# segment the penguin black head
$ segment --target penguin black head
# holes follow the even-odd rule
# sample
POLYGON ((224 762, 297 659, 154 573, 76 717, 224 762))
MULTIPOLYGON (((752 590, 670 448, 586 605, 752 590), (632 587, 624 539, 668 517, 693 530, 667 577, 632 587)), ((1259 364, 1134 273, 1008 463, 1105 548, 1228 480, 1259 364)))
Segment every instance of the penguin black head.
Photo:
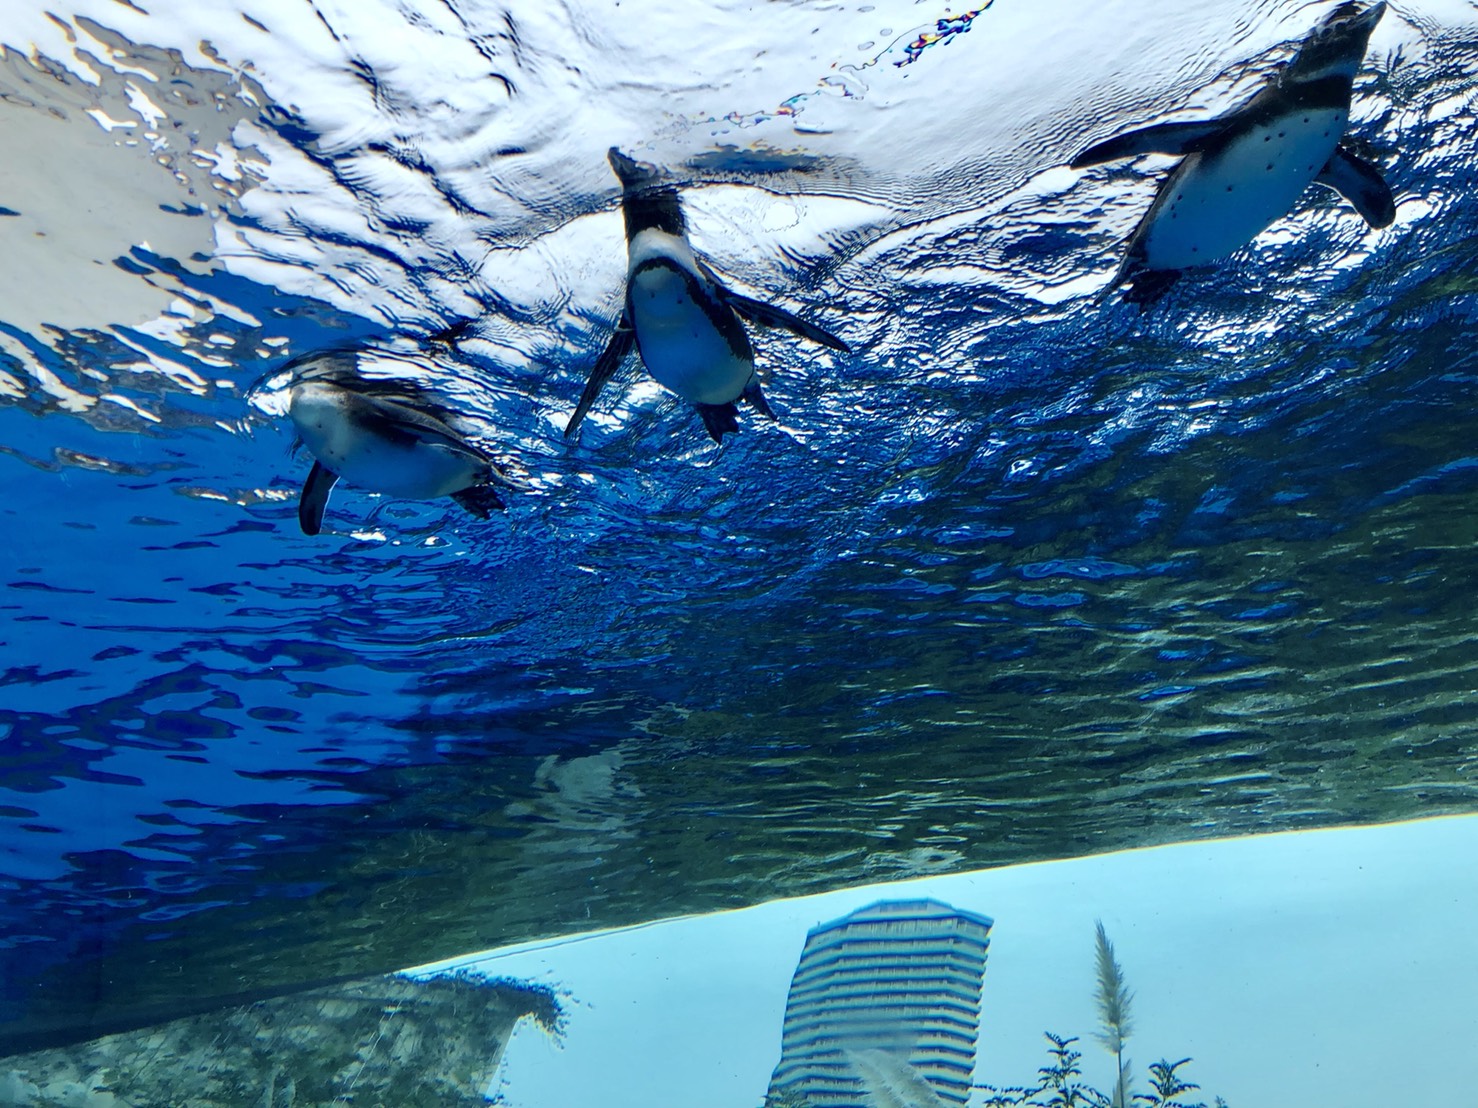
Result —
POLYGON ((677 190, 670 184, 664 184, 661 171, 648 163, 637 162, 612 146, 608 154, 609 163, 623 186, 623 211, 628 242, 643 230, 654 229, 678 236, 685 235, 686 225, 677 190))
POLYGON ((1334 77, 1353 78, 1363 59, 1370 35, 1385 11, 1386 3, 1382 0, 1368 6, 1348 0, 1333 9, 1305 40, 1285 74, 1285 79, 1300 82, 1314 81, 1334 77))

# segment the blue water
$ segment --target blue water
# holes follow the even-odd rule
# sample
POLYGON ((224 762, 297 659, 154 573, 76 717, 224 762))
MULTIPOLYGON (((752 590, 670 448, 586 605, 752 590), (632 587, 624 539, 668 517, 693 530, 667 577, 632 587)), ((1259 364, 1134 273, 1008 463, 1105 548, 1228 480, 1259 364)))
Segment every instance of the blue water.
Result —
POLYGON ((8 33, 58 70, 8 57, 31 97, 0 104, 18 128, 62 126, 115 192, 96 228, 70 192, 45 202, 46 158, 18 162, 0 204, 79 237, 29 259, 0 318, 0 883, 0 1025, 75 1028, 104 1017, 398 966, 528 938, 877 880, 1191 838, 1473 810, 1478 796, 1471 561, 1475 533, 1473 52, 1478 16, 1469 4, 1412 2, 1387 13, 1357 82, 1355 123, 1398 195, 1397 223, 1378 233, 1322 192, 1216 271, 1184 280, 1149 314, 1099 295, 1166 162, 1150 159, 1080 175, 1063 166, 1086 143, 1176 109, 1218 111, 1245 94, 1316 17, 1294 3, 1093 8, 1047 47, 1035 13, 989 6, 946 35, 912 6, 827 13, 776 4, 765 26, 721 6, 684 47, 593 9, 570 31, 545 12, 416 8, 329 12, 222 3, 191 12, 85 12, 74 56, 36 9, 8 33), (855 353, 838 357, 773 331, 756 337, 778 426, 743 412, 740 433, 715 448, 693 412, 627 368, 572 443, 560 433, 614 318, 624 261, 605 147, 621 142, 682 179, 696 244, 742 292, 774 297, 843 335, 855 353), (398 344, 523 486, 500 517, 480 523, 448 501, 392 501, 340 486, 319 537, 298 532, 295 499, 309 462, 294 454, 273 372, 293 355, 347 343, 398 344), (171 177, 121 147, 83 109, 129 119, 131 80, 210 150, 171 177), (62 73, 62 62, 107 40, 117 64, 97 86, 62 73), (1102 37, 1127 11, 1146 21, 1153 48, 1102 37), (516 91, 503 101, 468 81, 499 65, 516 91), (459 318, 473 323, 454 349, 425 340, 459 318), (247 166, 232 181, 218 141, 247 166), (222 97, 203 116, 189 89, 222 97))

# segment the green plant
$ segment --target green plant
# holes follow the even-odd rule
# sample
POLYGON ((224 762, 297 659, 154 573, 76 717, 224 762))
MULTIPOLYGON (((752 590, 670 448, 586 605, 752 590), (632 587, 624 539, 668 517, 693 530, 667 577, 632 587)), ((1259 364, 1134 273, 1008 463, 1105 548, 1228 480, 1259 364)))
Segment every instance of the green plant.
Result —
MULTIPOLYGON (((1190 1057, 1173 1062, 1163 1059, 1150 1065, 1152 1094, 1137 1094, 1133 1099, 1149 1108, 1207 1108, 1202 1102, 1190 1103, 1176 1099, 1179 1095, 1200 1088, 1198 1084, 1186 1081, 1178 1075, 1179 1069, 1190 1062, 1190 1057)), ((1218 1105, 1224 1105, 1224 1101, 1218 1098, 1218 1105)))
POLYGON ((1034 1093, 1037 1098, 1026 1102, 1036 1108, 1102 1108, 1109 1103, 1100 1092, 1076 1080, 1081 1074, 1079 1063, 1082 1054, 1071 1046, 1079 1040, 1075 1037, 1066 1038, 1046 1033, 1053 1059, 1052 1063, 1039 1069, 1040 1083, 1034 1093))
MULTIPOLYGON (((978 1102, 979 1108, 1113 1108, 1113 1101, 1110 1095, 1081 1082, 1081 1053, 1072 1047, 1079 1039, 1058 1036, 1049 1032, 1044 1034, 1050 1044, 1051 1063, 1038 1069, 1038 1082, 1032 1087, 979 1085, 974 1087, 986 1095, 978 1102)), ((1131 1103, 1146 1108, 1207 1108, 1202 1102, 1190 1103, 1175 1098, 1200 1087, 1182 1078, 1178 1071, 1192 1060, 1186 1058, 1175 1062, 1162 1060, 1150 1066, 1152 1094, 1134 1094, 1131 1103)), ((1229 1108, 1224 1100, 1217 1096, 1214 1108, 1229 1108)))

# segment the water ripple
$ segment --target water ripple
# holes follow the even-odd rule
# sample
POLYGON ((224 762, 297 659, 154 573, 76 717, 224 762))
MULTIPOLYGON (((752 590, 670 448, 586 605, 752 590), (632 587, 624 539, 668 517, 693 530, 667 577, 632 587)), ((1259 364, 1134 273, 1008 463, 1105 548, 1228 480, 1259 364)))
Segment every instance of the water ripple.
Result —
POLYGON ((1171 6, 1085 4, 1049 43, 1029 5, 838 7, 657 4, 674 35, 581 7, 366 5, 342 11, 274 0, 143 9, 87 0, 70 23, 28 8, 4 29, 0 108, 14 136, 57 160, 7 177, 0 223, 30 230, 0 327, 0 520, 0 875, 8 961, 0 1020, 68 1021, 100 980, 120 1006, 422 962, 463 949, 860 882, 1187 838, 1473 809, 1478 791, 1471 685, 1474 314, 1472 6, 1427 0, 1387 12, 1357 83, 1353 131, 1394 184, 1398 219, 1380 232, 1318 195, 1213 272, 1185 279, 1151 315, 1100 296, 1166 162, 1157 158, 1079 174, 1063 164, 1086 144, 1140 122, 1215 114, 1249 94, 1312 22, 1313 9, 1283 0, 1171 6), (624 263, 609 145, 668 166, 684 187, 695 243, 734 288, 804 312, 846 337, 855 354, 818 353, 783 332, 755 335, 778 425, 745 416, 742 433, 715 450, 692 413, 629 366, 573 444, 560 432, 618 310, 624 263), (349 347, 441 397, 522 485, 502 518, 476 523, 445 502, 397 502, 342 488, 317 539, 297 533, 294 502, 306 468, 283 425, 282 366, 305 351, 349 347), (105 219, 86 189, 109 181, 105 219))

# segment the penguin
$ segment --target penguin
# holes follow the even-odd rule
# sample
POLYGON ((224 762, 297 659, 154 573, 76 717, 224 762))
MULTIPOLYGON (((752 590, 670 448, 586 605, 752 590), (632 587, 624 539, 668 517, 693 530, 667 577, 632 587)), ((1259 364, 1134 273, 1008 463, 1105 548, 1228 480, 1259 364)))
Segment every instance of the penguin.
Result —
POLYGON ((634 345, 651 377, 696 408, 714 442, 738 429, 736 401, 743 399, 767 418, 775 419, 755 373, 753 348, 741 319, 765 327, 783 327, 810 341, 847 353, 851 348, 831 333, 779 308, 729 291, 692 249, 678 193, 653 166, 633 160, 613 146, 607 157, 623 188, 622 207, 628 251, 628 269, 624 309, 610 341, 596 362, 564 434, 573 435, 600 393, 634 345))
POLYGON ((299 496, 299 523, 305 535, 318 535, 330 492, 338 480, 390 496, 419 499, 449 496, 474 515, 485 520, 491 511, 506 509, 491 483, 509 484, 491 459, 448 424, 450 413, 436 405, 422 389, 408 382, 355 377, 355 355, 311 355, 289 389, 288 413, 301 443, 316 458, 299 496))
POLYGON ((1134 130, 1089 147, 1071 161, 1072 169, 1150 153, 1182 156, 1128 242, 1127 253, 1109 289, 1130 283, 1125 299, 1146 311, 1186 270, 1212 264, 1244 246, 1276 220, 1289 213, 1312 181, 1343 196, 1372 228, 1384 228, 1395 219, 1395 202, 1378 169, 1352 152, 1342 141, 1349 117, 1353 79, 1362 62, 1370 35, 1386 8, 1383 0, 1366 7, 1354 2, 1341 3, 1303 40, 1297 53, 1263 89, 1237 109, 1210 121, 1164 123, 1134 130))

